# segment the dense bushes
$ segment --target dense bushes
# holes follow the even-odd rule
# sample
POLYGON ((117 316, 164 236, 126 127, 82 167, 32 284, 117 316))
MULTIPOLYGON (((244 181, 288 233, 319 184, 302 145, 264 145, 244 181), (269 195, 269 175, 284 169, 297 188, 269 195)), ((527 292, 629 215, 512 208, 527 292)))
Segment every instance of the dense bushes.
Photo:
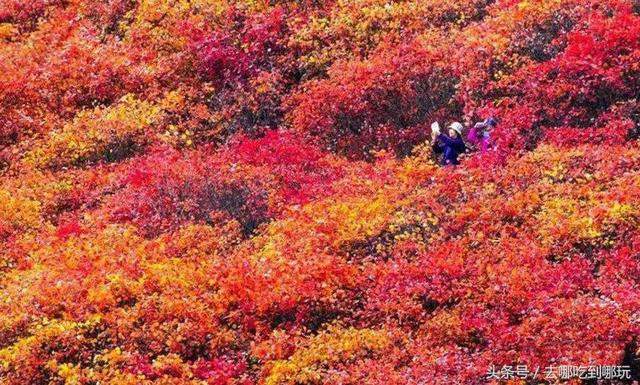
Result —
POLYGON ((134 221, 146 234, 157 234, 178 228, 183 223, 201 223, 214 224, 232 219, 240 223, 245 233, 249 234, 261 223, 268 219, 269 211, 266 184, 270 182, 267 178, 261 180, 246 174, 241 170, 234 170, 230 164, 222 163, 224 159, 217 159, 195 152, 182 157, 176 153, 152 155, 131 165, 131 172, 123 179, 127 186, 110 199, 109 207, 113 210, 113 218, 118 221, 134 221))
POLYGON ((631 365, 640 368, 638 300, 640 237, 640 93, 640 21, 636 2, 626 0, 385 1, 372 0, 300 1, 139 0, 0 1, 0 383, 5 384, 422 384, 484 384, 490 365, 631 365), (459 168, 441 168, 433 162, 428 141, 430 122, 472 121, 496 115, 495 152, 465 155, 459 168))
POLYGON ((457 83, 454 72, 446 62, 447 51, 433 51, 429 46, 443 39, 438 33, 407 44, 382 50, 369 60, 344 63, 332 67, 328 74, 328 79, 311 82, 306 90, 294 98, 295 107, 292 114, 292 125, 299 130, 320 138, 323 148, 355 158, 370 158, 370 150, 390 149, 401 155, 407 155, 413 146, 426 138, 428 133, 425 127, 432 121, 442 117, 450 118, 461 112, 453 97, 457 83))

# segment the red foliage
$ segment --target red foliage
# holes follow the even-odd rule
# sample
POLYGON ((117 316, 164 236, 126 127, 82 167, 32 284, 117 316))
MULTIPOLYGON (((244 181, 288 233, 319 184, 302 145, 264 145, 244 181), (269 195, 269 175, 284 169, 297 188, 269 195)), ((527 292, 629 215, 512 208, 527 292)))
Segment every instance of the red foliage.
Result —
POLYGON ((132 164, 130 173, 122 180, 129 185, 112 197, 109 207, 115 221, 131 221, 141 227, 147 234, 152 235, 175 229, 182 224, 191 222, 212 224, 232 219, 237 220, 242 225, 245 232, 249 234, 269 216, 267 180, 261 181, 237 168, 226 157, 215 157, 202 152, 195 151, 183 155, 175 151, 158 151, 132 164))
POLYGON ((249 70, 250 62, 248 55, 236 47, 230 42, 230 38, 215 35, 207 38, 195 46, 194 50, 198 56, 199 64, 198 70, 205 80, 214 82, 216 85, 221 86, 226 82, 233 82, 246 79, 249 70))
MULTIPOLYGON (((453 97, 455 90, 455 76, 445 63, 447 53, 443 51, 434 51, 426 44, 434 44, 426 38, 424 42, 418 41, 381 51, 369 60, 340 63, 330 69, 328 79, 312 82, 308 91, 295 96, 291 103, 294 107, 291 116, 292 123, 296 129, 319 138, 322 147, 353 158, 370 158, 370 151, 388 148, 401 155, 406 155, 413 145, 425 139, 428 134, 426 127, 435 119, 452 116, 457 110, 453 97)), ((433 39, 440 38, 434 34, 433 39)))
MULTIPOLYGON (((555 0, 465 0, 220 1, 118 0, 0 1, 0 384, 215 384, 219 385, 364 384, 482 384, 491 366, 630 365, 638 378, 640 325, 640 13, 637 1, 555 0), (431 122, 471 124, 490 115, 498 118, 487 152, 463 154, 459 167, 437 167, 429 144, 431 122)), ((545 383, 544 373, 508 383, 545 383)))
POLYGON ((80 235, 83 231, 82 227, 77 219, 70 220, 65 220, 60 224, 59 224, 56 232, 56 236, 64 240, 68 239, 71 236, 76 236, 80 235))

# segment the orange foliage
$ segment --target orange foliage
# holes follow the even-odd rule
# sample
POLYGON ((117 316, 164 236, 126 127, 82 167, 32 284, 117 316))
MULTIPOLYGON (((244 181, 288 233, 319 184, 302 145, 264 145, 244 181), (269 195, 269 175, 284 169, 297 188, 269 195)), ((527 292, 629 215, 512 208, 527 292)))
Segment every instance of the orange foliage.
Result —
MULTIPOLYGON (((486 384, 490 365, 631 365, 633 377, 639 377, 640 235, 640 8, 635 0, 415 1, 342 0, 326 1, 124 0, 0 1, 0 384, 228 384, 486 384), (438 167, 426 142, 433 120, 471 122, 492 114, 498 119, 490 152, 464 154, 458 167, 438 167)), ((528 382, 542 383, 543 372, 528 382)))

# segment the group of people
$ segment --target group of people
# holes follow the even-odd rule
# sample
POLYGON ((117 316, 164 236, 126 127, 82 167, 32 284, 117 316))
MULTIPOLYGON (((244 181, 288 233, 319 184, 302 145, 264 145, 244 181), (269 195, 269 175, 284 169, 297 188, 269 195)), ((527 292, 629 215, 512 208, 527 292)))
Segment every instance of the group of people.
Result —
MULTIPOLYGON (((454 122, 448 126, 448 134, 445 134, 440 131, 440 126, 438 122, 434 122, 431 126, 432 132, 432 138, 431 142, 432 148, 436 155, 441 156, 440 164, 445 165, 455 165, 459 164, 459 155, 463 153, 467 152, 467 147, 463 139, 464 126, 458 122, 454 122)), ((493 143, 491 140, 491 134, 493 130, 497 125, 496 118, 490 117, 483 121, 475 123, 467 133, 467 140, 482 152, 485 152, 493 148, 493 143)))

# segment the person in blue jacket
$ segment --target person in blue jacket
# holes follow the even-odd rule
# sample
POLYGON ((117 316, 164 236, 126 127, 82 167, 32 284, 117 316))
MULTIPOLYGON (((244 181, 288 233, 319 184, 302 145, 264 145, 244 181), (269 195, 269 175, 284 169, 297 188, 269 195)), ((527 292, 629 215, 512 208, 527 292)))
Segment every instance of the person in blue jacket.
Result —
POLYGON ((440 163, 443 165, 458 165, 459 161, 458 156, 466 151, 466 147, 462 137, 463 125, 458 122, 454 122, 449 126, 448 135, 443 134, 439 132, 439 126, 436 121, 432 126, 432 148, 436 154, 443 154, 440 163))

